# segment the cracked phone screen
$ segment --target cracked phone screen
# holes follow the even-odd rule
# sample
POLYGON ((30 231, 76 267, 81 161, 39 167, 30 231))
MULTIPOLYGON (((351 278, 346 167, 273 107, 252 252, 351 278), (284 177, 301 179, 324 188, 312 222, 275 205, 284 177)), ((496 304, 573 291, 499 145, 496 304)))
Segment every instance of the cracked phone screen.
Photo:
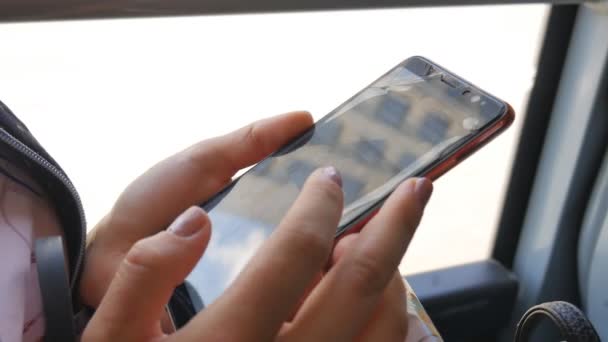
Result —
POLYGON ((335 166, 342 175, 345 208, 337 233, 347 229, 350 224, 367 213, 387 197, 399 183, 410 177, 422 175, 452 150, 467 141, 502 115, 505 109, 504 104, 425 59, 414 57, 403 62, 316 123, 314 127, 295 141, 258 164, 202 207, 208 211, 213 227, 211 239, 204 255, 185 282, 185 288, 194 310, 198 311, 215 300, 231 283, 262 243, 273 231, 296 198, 306 179, 316 167, 335 166))

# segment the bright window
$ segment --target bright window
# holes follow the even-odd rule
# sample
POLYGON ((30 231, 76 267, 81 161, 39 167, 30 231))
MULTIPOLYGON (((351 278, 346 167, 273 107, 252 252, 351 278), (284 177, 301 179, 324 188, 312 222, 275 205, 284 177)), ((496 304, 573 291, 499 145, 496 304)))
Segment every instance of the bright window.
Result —
POLYGON ((437 182, 434 196, 402 266, 402 272, 411 273, 486 258, 490 253, 527 97, 534 80, 537 54, 542 36, 547 5, 519 5, 515 6, 495 6, 277 14, 28 23, 0 25, 2 48, 0 55, 0 98, 16 112, 67 171, 80 191, 91 227, 106 213, 122 189, 135 177, 157 161, 201 139, 223 133, 261 117, 297 109, 308 109, 318 119, 402 60, 412 55, 425 56, 511 103, 518 113, 518 120, 509 131, 437 182))

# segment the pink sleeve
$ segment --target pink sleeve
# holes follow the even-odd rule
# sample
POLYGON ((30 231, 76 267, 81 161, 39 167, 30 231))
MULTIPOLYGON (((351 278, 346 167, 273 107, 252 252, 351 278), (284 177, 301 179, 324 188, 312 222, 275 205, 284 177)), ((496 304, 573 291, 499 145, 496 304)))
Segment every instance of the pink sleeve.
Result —
MULTIPOLYGON (((0 304, 0 341, 4 342, 35 341, 40 341, 44 335, 44 317, 42 311, 41 296, 34 254, 32 250, 33 242, 37 236, 61 233, 53 211, 44 198, 27 188, 15 182, 0 172, 0 274, 0 304)), ((11 170, 11 176, 21 176, 17 170, 11 170)), ((28 177, 20 177, 26 181, 28 177)))

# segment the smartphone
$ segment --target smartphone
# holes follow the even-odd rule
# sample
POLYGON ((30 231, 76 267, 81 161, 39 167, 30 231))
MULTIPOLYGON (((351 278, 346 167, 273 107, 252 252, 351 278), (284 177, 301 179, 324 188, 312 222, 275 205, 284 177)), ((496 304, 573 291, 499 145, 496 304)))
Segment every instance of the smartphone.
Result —
POLYGON ((201 206, 208 213, 213 224, 213 234, 204 255, 182 285, 176 289, 169 305, 172 318, 177 327, 184 325, 191 317, 218 298, 231 283, 262 243, 273 231, 296 198, 307 177, 318 167, 335 166, 342 175, 344 198, 344 209, 336 234, 336 238, 359 229, 375 214, 385 200, 400 183, 411 177, 425 177, 436 179, 506 129, 514 119, 514 112, 509 105, 427 59, 420 57, 412 57, 399 64, 317 122, 308 130, 249 170, 201 206))

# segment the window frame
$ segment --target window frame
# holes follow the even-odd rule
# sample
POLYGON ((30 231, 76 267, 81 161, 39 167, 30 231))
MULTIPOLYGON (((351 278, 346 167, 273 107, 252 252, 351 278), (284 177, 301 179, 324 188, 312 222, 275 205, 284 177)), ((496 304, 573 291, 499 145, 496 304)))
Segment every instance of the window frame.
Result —
POLYGON ((293 0, 289 1, 277 0, 260 0, 256 1, 238 0, 212 1, 180 0, 168 2, 158 0, 154 1, 139 1, 136 5, 131 1, 109 1, 102 3, 89 0, 58 0, 51 2, 39 0, 9 0, 0 3, 0 22, 54 20, 107 18, 148 17, 190 15, 233 14, 302 11, 365 9, 447 6, 477 5, 521 4, 543 3, 557 5, 577 4, 595 2, 600 0, 583 1, 579 0, 553 0, 549 1, 529 0, 371 0, 293 0))
POLYGON ((547 131, 564 66, 579 6, 575 5, 559 5, 551 7, 547 22, 544 40, 541 48, 537 65, 537 72, 526 109, 527 114, 533 113, 533 115, 525 115, 504 199, 502 212, 497 229, 492 254, 492 258, 498 261, 504 266, 511 270, 515 255, 537 171, 543 148, 547 131))

